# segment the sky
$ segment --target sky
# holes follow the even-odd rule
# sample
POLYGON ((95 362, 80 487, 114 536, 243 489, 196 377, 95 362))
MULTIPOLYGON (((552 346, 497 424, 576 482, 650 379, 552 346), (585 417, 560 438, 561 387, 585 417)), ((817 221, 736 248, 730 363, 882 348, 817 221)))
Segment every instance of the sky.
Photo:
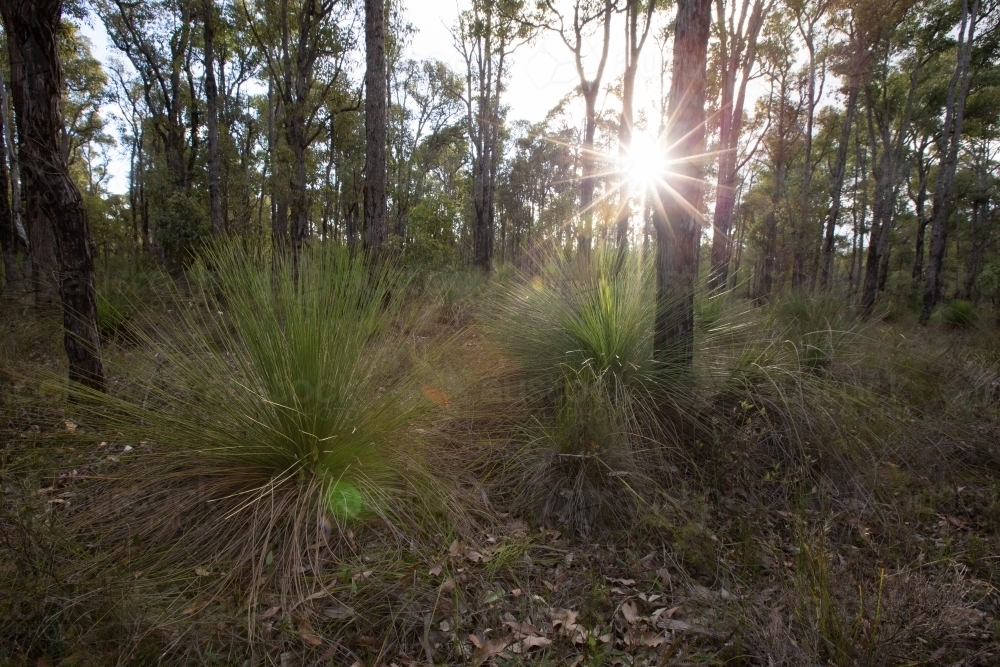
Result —
MULTIPOLYGON (((543 31, 533 42, 520 46, 513 56, 510 68, 511 75, 502 101, 509 106, 508 120, 539 121, 564 97, 572 92, 580 84, 571 53, 555 32, 543 31)), ((434 58, 445 62, 460 73, 464 65, 455 48, 451 31, 457 23, 461 0, 408 0, 405 8, 407 19, 416 29, 407 56, 418 60, 434 58)), ((645 110, 653 118, 660 92, 660 53, 652 32, 658 27, 654 24, 640 61, 635 100, 638 114, 645 110)), ((616 14, 613 19, 611 47, 602 85, 613 83, 624 71, 624 17, 616 14)), ((107 65, 113 57, 120 57, 109 44, 102 24, 95 18, 81 30, 92 42, 95 56, 107 65)), ((107 186, 111 192, 124 193, 127 188, 127 155, 121 151, 113 154, 109 168, 110 180, 107 186)), ((587 76, 594 76, 600 55, 601 40, 598 34, 585 43, 585 67, 587 76)), ((598 102, 600 113, 602 105, 618 106, 617 100, 604 95, 598 102)), ((582 116, 582 105, 578 101, 570 109, 575 116, 582 116)), ((111 106, 105 108, 105 114, 115 114, 115 108, 111 106)))

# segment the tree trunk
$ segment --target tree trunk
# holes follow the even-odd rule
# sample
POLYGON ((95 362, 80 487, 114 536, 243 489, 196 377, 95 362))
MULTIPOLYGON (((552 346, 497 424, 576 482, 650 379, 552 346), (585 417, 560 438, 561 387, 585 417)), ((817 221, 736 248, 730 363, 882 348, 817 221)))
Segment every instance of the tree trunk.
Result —
POLYGON ((711 21, 711 0, 678 0, 674 39, 672 77, 669 99, 669 126, 665 143, 671 147, 676 163, 665 183, 657 187, 658 204, 654 220, 657 232, 657 303, 654 334, 654 351, 660 359, 683 368, 690 368, 693 361, 694 327, 694 298, 698 267, 705 146, 705 100, 707 47, 711 21))
MULTIPOLYGON (((622 110, 619 126, 619 155, 623 164, 628 159, 631 149, 634 126, 634 91, 640 56, 652 22, 652 14, 656 6, 656 0, 648 0, 645 12, 645 22, 640 36, 638 21, 640 7, 638 0, 628 0, 626 4, 626 65, 623 77, 622 98, 622 110)), ((622 174, 619 189, 619 209, 617 221, 617 243, 620 255, 623 259, 628 245, 628 230, 631 217, 631 195, 628 174, 622 174)))
POLYGON ((12 80, 14 106, 23 122, 22 142, 26 148, 24 165, 26 189, 35 193, 40 215, 52 223, 57 243, 59 264, 59 285, 63 309, 64 341, 69 363, 69 379, 97 390, 104 391, 105 381, 98 334, 94 271, 86 214, 80 193, 70 177, 68 167, 60 151, 59 140, 63 123, 61 108, 63 82, 56 38, 62 11, 62 0, 1 0, 0 4, 12 70, 21 76, 12 80))
POLYGON ((4 269, 4 288, 10 290, 19 282, 20 274, 17 264, 17 250, 19 242, 15 228, 14 219, 8 195, 8 188, 10 181, 6 155, 6 143, 4 133, 7 124, 5 115, 0 115, 0 248, 2 248, 4 269))
POLYGON ((207 108, 209 190, 211 227, 214 235, 220 236, 224 230, 222 203, 221 168, 219 151, 218 108, 218 91, 216 83, 214 45, 215 28, 214 3, 207 0, 204 4, 204 47, 205 89, 207 108))
POLYGON ((940 296, 942 279, 941 272, 947 241, 947 229, 954 203, 954 183, 963 124, 965 103, 968 96, 971 76, 971 58, 979 7, 979 0, 973 0, 971 7, 968 0, 963 0, 956 67, 949 85, 945 119, 942 134, 942 153, 933 196, 931 244, 921 313, 919 318, 920 324, 926 324, 940 296))
POLYGON ((738 165, 737 154, 741 132, 747 85, 756 59, 758 37, 766 14, 772 3, 761 0, 754 0, 745 35, 743 28, 748 1, 744 0, 738 25, 734 27, 731 20, 728 32, 725 27, 723 4, 719 3, 719 30, 723 40, 723 54, 721 80, 722 84, 719 133, 719 158, 716 203, 713 219, 713 235, 709 284, 711 290, 724 289, 727 283, 732 249, 732 220, 734 213, 738 165), (737 92, 736 85, 738 75, 741 81, 737 92), (729 45, 725 54, 727 38, 729 45))
POLYGON ((854 117, 860 86, 860 74, 851 73, 844 118, 841 128, 831 190, 831 201, 826 223, 823 247, 821 282, 821 288, 825 291, 831 290, 833 278, 833 263, 835 251, 835 232, 840 213, 842 189, 845 178, 846 167, 854 117))
POLYGON ((366 250, 377 252, 388 237, 388 223, 386 169, 387 112, 386 107, 387 93, 385 49, 384 0, 365 0, 365 37, 367 66, 365 76, 366 97, 365 112, 366 153, 364 195, 364 236, 366 250))

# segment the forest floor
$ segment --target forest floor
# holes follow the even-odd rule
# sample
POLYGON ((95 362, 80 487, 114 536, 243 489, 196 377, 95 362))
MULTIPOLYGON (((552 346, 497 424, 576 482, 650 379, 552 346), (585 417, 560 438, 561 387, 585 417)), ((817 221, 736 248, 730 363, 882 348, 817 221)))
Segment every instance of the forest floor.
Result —
MULTIPOLYGON (((140 466, 150 443, 130 442, 77 419, 57 383, 44 381, 64 373, 58 316, 39 314, 26 299, 6 297, 0 309, 0 665, 216 664, 221 665, 758 665, 996 665, 1000 663, 1000 367, 996 329, 990 322, 971 329, 917 326, 907 314, 870 325, 865 334, 873 349, 844 370, 854 382, 906 403, 879 432, 880 449, 851 434, 866 429, 865 423, 839 423, 843 439, 858 446, 848 454, 805 442, 797 452, 780 451, 768 429, 790 426, 747 398, 709 407, 727 427, 724 441, 695 445, 663 494, 626 527, 580 533, 538 522, 510 506, 505 490, 481 482, 485 469, 461 435, 477 431, 476 443, 491 439, 477 416, 445 413, 425 428, 452 451, 441 465, 454 471, 466 518, 452 530, 435 528, 424 537, 402 540, 377 521, 342 532, 340 554, 328 565, 326 585, 298 600, 266 591, 252 600, 211 586, 225 575, 225 563, 190 561, 186 570, 144 571, 103 559, 61 518, 97 501, 94 480, 123 467, 140 466)), ((490 363, 473 316, 461 313, 439 326, 453 328, 461 354, 451 363, 490 363)), ((108 345, 109 368, 127 368, 137 349, 120 341, 108 345)), ((830 406, 808 404, 798 417, 806 422, 830 406)), ((112 374, 112 386, 131 380, 112 374)))

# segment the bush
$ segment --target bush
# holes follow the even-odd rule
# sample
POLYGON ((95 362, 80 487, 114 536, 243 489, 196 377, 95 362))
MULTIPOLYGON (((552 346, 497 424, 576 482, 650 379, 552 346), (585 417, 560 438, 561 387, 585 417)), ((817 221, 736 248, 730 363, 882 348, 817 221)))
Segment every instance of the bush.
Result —
POLYGON ((956 300, 942 308, 941 315, 943 322, 952 327, 957 328, 969 328, 977 321, 977 314, 973 303, 965 300, 956 300))
POLYGON ((649 477, 661 452, 653 443, 663 441, 659 417, 666 403, 677 402, 677 374, 653 358, 652 337, 656 303, 651 268, 633 257, 619 268, 617 254, 596 252, 589 263, 550 261, 537 277, 516 276, 499 287, 490 304, 487 328, 496 344, 517 369, 517 395, 528 418, 518 426, 515 440, 521 443, 506 469, 513 473, 519 499, 543 521, 554 521, 580 533, 627 522, 643 503, 641 494, 657 487, 649 477))
POLYGON ((421 471, 418 447, 405 427, 434 406, 418 392, 418 366, 398 326, 408 279, 390 266, 374 266, 341 250, 304 252, 296 271, 285 261, 270 262, 266 254, 228 248, 209 253, 203 265, 190 273, 196 282, 195 297, 178 299, 177 329, 142 338, 155 362, 132 397, 91 396, 89 418, 123 434, 137 449, 139 464, 112 480, 114 505, 90 508, 85 517, 84 527, 109 543, 107 553, 123 558, 134 549, 157 568, 215 563, 227 574, 218 580, 219 591, 244 591, 254 614, 257 592, 270 585, 298 600, 319 572, 344 533, 336 528, 378 516, 392 530, 423 502, 431 484, 421 471))
POLYGON ((103 340, 107 340, 117 336, 127 335, 130 325, 153 296, 156 279, 156 274, 154 270, 140 263, 129 260, 97 271, 95 283, 98 320, 100 333, 103 340))

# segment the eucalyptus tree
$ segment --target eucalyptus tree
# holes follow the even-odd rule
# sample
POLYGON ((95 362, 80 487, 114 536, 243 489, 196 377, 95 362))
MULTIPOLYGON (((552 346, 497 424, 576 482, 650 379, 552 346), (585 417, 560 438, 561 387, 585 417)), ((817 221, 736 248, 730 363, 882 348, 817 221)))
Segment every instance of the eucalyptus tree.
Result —
POLYGON ((364 198, 364 236, 366 248, 376 252, 388 237, 388 227, 386 171, 387 167, 387 94, 385 16, 385 0, 365 0, 365 41, 366 59, 365 82, 365 112, 366 148, 364 198))
POLYGON ((595 138, 598 124, 597 105, 610 49, 612 16, 616 3, 612 0, 574 0, 571 7, 563 8, 551 0, 544 0, 540 5, 546 13, 539 24, 544 29, 555 33, 571 53, 579 81, 579 90, 585 104, 585 116, 582 143, 582 170, 580 182, 580 223, 578 231, 578 250, 582 256, 587 257, 592 246, 594 201, 600 157, 595 147, 595 138), (592 29, 600 34, 600 53, 594 74, 588 77, 585 61, 586 46, 592 29))
POLYGON ((706 124, 705 108, 707 51, 711 22, 711 0, 678 0, 674 35, 672 73, 668 113, 669 121, 665 137, 672 158, 670 167, 663 181, 658 183, 654 219, 657 235, 657 302, 654 331, 654 351, 664 361, 688 369, 694 361, 694 301, 701 233, 706 124))
POLYGON ((736 195, 738 173, 749 157, 739 161, 738 150, 741 138, 747 89, 755 68, 760 31, 775 0, 755 0, 731 1, 716 0, 716 31, 718 36, 720 93, 719 121, 718 168, 715 209, 713 215, 713 235, 709 287, 714 290, 724 287, 727 282, 732 246, 732 224, 736 195))
MULTIPOLYGON (((641 54, 650 31, 657 4, 657 0, 625 0, 625 65, 622 82, 622 107, 618 131, 619 152, 622 162, 627 160, 631 149, 634 126, 634 104, 635 82, 641 54)), ((629 222, 631 217, 630 196, 630 183, 627 174, 622 174, 619 186, 619 211, 617 217, 617 242, 620 252, 624 252, 627 247, 629 222)))
POLYGON ((528 35, 528 28, 521 18, 524 0, 472 0, 470 8, 460 13, 457 27, 453 34, 455 46, 465 65, 464 99, 467 131, 470 139, 473 184, 472 199, 474 217, 472 226, 473 264, 487 273, 492 269, 495 238, 495 193, 501 150, 504 108, 501 101, 509 74, 511 56, 528 35))
MULTIPOLYGON (((972 56, 977 27, 980 20, 980 0, 959 0, 960 10, 956 48, 955 68, 949 84, 942 131, 941 158, 937 170, 933 198, 931 229, 931 242, 920 319, 922 325, 927 322, 939 298, 942 285, 942 267, 946 246, 949 220, 954 206, 954 183, 961 142, 965 107, 972 77, 973 61, 972 56)), ((997 8, 991 7, 995 14, 997 8)))
POLYGON ((806 259, 811 252, 809 229, 812 225, 811 196, 813 176, 818 165, 813 155, 814 129, 817 107, 822 97, 826 78, 826 46, 820 41, 826 38, 822 24, 833 0, 789 0, 789 4, 801 42, 806 52, 804 109, 805 119, 798 214, 794 217, 792 283, 793 287, 801 289, 806 283, 806 259))
POLYGON ((393 70, 391 79, 394 103, 389 138, 391 177, 389 184, 391 207, 392 231, 405 243, 407 236, 407 222, 410 211, 422 198, 430 165, 434 162, 436 152, 447 145, 446 132, 463 120, 462 81, 445 63, 437 60, 416 61, 407 60, 393 70))
POLYGON ((68 165, 60 145, 64 120, 62 116, 63 78, 57 39, 62 12, 62 0, 3 0, 0 4, 0 12, 7 37, 13 99, 24 157, 25 188, 34 193, 40 220, 52 227, 56 241, 59 270, 58 281, 63 313, 64 345, 69 363, 69 379, 102 392, 106 386, 98 330, 93 258, 91 252, 87 217, 80 192, 70 176, 68 165))
MULTIPOLYGON (((271 109, 276 115, 274 121, 281 126, 283 138, 291 155, 288 183, 291 246, 296 259, 310 231, 308 196, 309 177, 307 156, 310 147, 328 124, 325 101, 335 87, 346 86, 348 60, 355 41, 348 0, 302 0, 298 3, 287 0, 258 0, 252 4, 243 3, 248 27, 260 51, 270 86, 280 109, 271 109)), ((276 240, 281 243, 284 230, 279 228, 276 240)))

